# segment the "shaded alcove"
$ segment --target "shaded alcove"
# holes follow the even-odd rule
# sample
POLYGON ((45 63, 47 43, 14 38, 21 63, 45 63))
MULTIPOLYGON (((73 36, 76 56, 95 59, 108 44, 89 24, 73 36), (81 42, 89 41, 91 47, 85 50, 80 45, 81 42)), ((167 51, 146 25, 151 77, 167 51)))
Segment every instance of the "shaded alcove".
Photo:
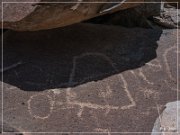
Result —
POLYGON ((134 69, 142 66, 156 57, 157 42, 161 34, 161 30, 135 28, 129 29, 118 26, 112 26, 89 24, 75 24, 67 27, 49 30, 33 32, 19 32, 9 31, 4 33, 4 44, 3 52, 4 68, 12 65, 18 62, 22 62, 22 64, 12 69, 4 72, 3 82, 16 86, 25 91, 40 91, 48 89, 67 87, 72 87, 92 81, 97 81, 130 69, 134 69), (75 72, 75 76, 72 76, 72 71, 75 72))

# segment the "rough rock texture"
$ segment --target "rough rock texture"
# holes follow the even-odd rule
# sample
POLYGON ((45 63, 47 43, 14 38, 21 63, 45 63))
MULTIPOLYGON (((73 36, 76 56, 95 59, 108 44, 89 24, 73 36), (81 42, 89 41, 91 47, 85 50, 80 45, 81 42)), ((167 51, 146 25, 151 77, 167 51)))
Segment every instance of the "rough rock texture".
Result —
POLYGON ((56 132, 108 132, 136 132, 151 132, 155 123, 156 119, 165 107, 166 103, 175 101, 177 97, 177 47, 177 30, 160 30, 136 28, 128 29, 115 26, 108 26, 89 24, 79 24, 62 28, 45 31, 33 32, 5 32, 4 37, 4 68, 12 65, 21 61, 20 65, 4 72, 3 88, 4 110, 4 122, 17 131, 56 132))
POLYGON ((180 133, 180 127, 177 125, 180 125, 180 119, 178 119, 180 116, 180 101, 174 101, 176 102, 171 102, 167 104, 166 103, 166 108, 162 113, 157 119, 154 125, 153 131, 152 130, 152 135, 168 135, 170 134, 166 132, 171 132, 171 135, 176 135, 177 132, 180 133), (160 132, 158 134, 153 132, 160 132))
MULTIPOLYGON (((73 3, 53 3, 55 4, 49 3, 4 3, 3 6, 3 27, 6 28, 22 31, 33 31, 37 30, 48 29, 65 26, 95 17, 95 16, 99 16, 104 14, 111 13, 116 11, 125 9, 139 5, 141 3, 123 3, 126 2, 142 2, 145 0, 113 0, 119 3, 113 3, 115 4, 110 3, 77 3, 77 1, 82 2, 91 2, 95 1, 97 2, 98 0, 71 0, 67 2, 75 2, 73 3)), ((46 0, 32 0, 29 2, 52 2, 54 1, 46 0)), ((62 0, 57 0, 53 2, 62 2, 62 0)), ((104 0, 103 2, 108 2, 108 0, 104 0)), ((99 2, 103 1, 99 0, 99 2)), ((113 2, 112 0, 110 1, 113 2)))
POLYGON ((180 16, 180 9, 178 9, 174 7, 164 4, 162 7, 161 11, 159 16, 155 16, 153 17, 154 21, 155 22, 161 26, 167 28, 177 28, 180 24, 180 18, 179 20, 180 16))

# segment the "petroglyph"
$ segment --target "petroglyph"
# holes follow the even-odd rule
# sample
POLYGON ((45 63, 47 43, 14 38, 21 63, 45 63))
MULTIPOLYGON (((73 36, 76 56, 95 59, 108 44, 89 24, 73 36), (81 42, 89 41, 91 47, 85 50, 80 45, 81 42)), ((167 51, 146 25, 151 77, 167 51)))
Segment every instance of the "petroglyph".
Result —
POLYGON ((28 108, 29 114, 33 117, 37 119, 41 119, 43 120, 49 118, 49 117, 51 114, 53 110, 54 105, 54 101, 49 95, 41 93, 42 94, 37 94, 30 97, 31 98, 27 101, 28 105, 28 108), (45 98, 45 96, 49 103, 49 112, 45 115, 47 116, 41 116, 34 113, 34 109, 40 111, 41 113, 42 109, 41 111, 40 108, 43 109, 39 106, 32 106, 32 103, 33 101, 37 103, 36 104, 40 101, 38 100, 41 100, 41 98, 45 98))
MULTIPOLYGON (((141 83, 141 81, 138 81, 141 77, 142 79, 142 80, 148 84, 153 85, 154 85, 154 82, 150 81, 145 74, 144 70, 142 69, 144 68, 140 68, 136 71, 135 69, 135 71, 131 70, 129 71, 137 80, 138 83, 141 83)), ((154 70, 151 72, 155 72, 162 71, 162 65, 159 60, 156 59, 148 63, 146 63, 145 68, 149 67, 148 68, 148 71, 150 69, 154 70)))
MULTIPOLYGON (((76 65, 77 59, 87 56, 98 56, 103 58, 113 67, 116 72, 117 70, 117 69, 115 65, 111 59, 105 55, 101 53, 85 53, 79 56, 74 57, 73 62, 73 67, 72 71, 70 75, 70 78, 69 83, 72 84, 74 75, 75 75, 76 65)), ((135 106, 136 104, 129 91, 127 87, 128 87, 127 83, 125 79, 121 73, 120 77, 120 79, 118 75, 118 77, 119 81, 123 81, 124 87, 124 89, 131 103, 130 105, 120 107, 120 109, 128 109, 135 106)), ((77 104, 81 106, 81 108, 86 107, 88 107, 94 109, 108 109, 108 111, 112 109, 118 109, 119 107, 120 106, 115 106, 105 105, 105 106, 88 103, 74 102, 73 103, 73 104, 77 104)), ((71 95, 70 92, 71 89, 67 89, 67 95, 71 95)), ((108 92, 110 92, 110 90, 108 87, 108 92)))
MULTIPOLYGON (((109 85, 108 84, 105 90, 102 86, 99 90, 98 88, 99 92, 98 96, 101 98, 104 98, 104 101, 107 103, 105 104, 109 106, 109 103, 107 99, 112 98, 113 94, 113 92, 109 85)), ((107 116, 110 111, 110 107, 109 109, 108 107, 105 113, 105 116, 107 116)))
POLYGON ((48 91, 52 92, 51 91, 53 92, 53 94, 58 95, 62 93, 61 89, 52 89, 48 91))
POLYGON ((139 76, 146 82, 151 85, 155 84, 154 83, 148 80, 146 76, 143 72, 142 68, 140 68, 139 71, 139 76))
POLYGON ((141 88, 140 91, 143 92, 145 97, 147 98, 151 98, 151 97, 155 99, 158 99, 159 97, 159 93, 152 89, 145 88, 141 88))
MULTIPOLYGON (((151 131, 154 122, 158 114, 155 103, 163 104, 172 100, 176 99, 175 87, 177 82, 170 80, 165 69, 163 54, 165 50, 173 45, 169 38, 162 41, 160 37, 156 37, 156 32, 153 30, 134 28, 126 33, 126 28, 120 28, 116 34, 116 25, 111 29, 108 25, 107 30, 104 25, 100 30, 98 24, 93 30, 92 24, 86 28, 80 25, 72 29, 71 25, 67 30, 63 28, 60 30, 56 29, 57 33, 51 34, 47 45, 45 40, 40 40, 36 45, 36 38, 33 38, 36 33, 25 36, 25 40, 29 37, 28 42, 33 39, 32 44, 26 44, 30 46, 22 48, 14 47, 18 55, 16 61, 23 56, 23 61, 30 61, 30 63, 6 73, 4 91, 4 116, 5 120, 14 125, 26 129, 26 131, 39 132, 88 132, 94 131, 107 133, 112 132, 151 131), (78 32, 77 37, 73 35, 72 31, 78 32), (95 38, 103 32, 107 32, 98 38, 95 38), (130 39, 128 33, 133 33, 130 39), (18 86, 11 89, 10 86, 18 86), (17 70, 18 79, 15 74, 17 70), (59 39, 59 34, 63 36, 59 39), (33 50, 37 48, 37 52, 33 50), (24 114, 21 110, 25 110, 24 114), (94 34, 94 36, 87 36, 94 34)), ((173 77, 175 78, 176 50, 175 48, 167 53, 167 61, 173 77)), ((23 34, 17 43, 24 47, 23 34)), ((45 32, 40 32, 40 37, 45 38, 50 34, 43 34, 45 32)), ((11 58, 6 57, 7 65, 11 62, 11 58)), ((17 41, 15 36, 10 42, 17 41)), ((169 37, 167 31, 165 36, 169 37)), ((12 52, 7 52, 8 56, 12 52)), ((159 108, 159 113, 163 110, 159 108)), ((76 13, 79 9, 79 7, 75 11, 76 13)), ((11 50, 12 45, 9 46, 11 50)))
POLYGON ((111 130, 109 129, 96 128, 94 129, 96 132, 107 133, 109 135, 111 135, 111 130))
POLYGON ((77 114, 78 117, 81 118, 82 114, 84 110, 85 109, 80 106, 79 110, 77 114))
POLYGON ((131 104, 126 106, 122 106, 121 108, 122 110, 126 109, 130 109, 132 107, 136 106, 136 103, 132 97, 128 89, 128 85, 123 75, 121 74, 117 76, 121 76, 119 77, 121 78, 118 77, 118 79, 120 79, 123 81, 124 86, 123 87, 125 91, 126 92, 128 97, 131 102, 131 104))
POLYGON ((148 79, 147 78, 143 71, 142 67, 141 69, 138 69, 138 72, 137 72, 130 70, 130 72, 137 80, 139 82, 138 80, 141 78, 142 78, 142 80, 151 85, 155 84, 148 79), (140 78, 139 79, 139 77, 140 77, 140 78))
MULTIPOLYGON (((69 84, 70 86, 74 84, 76 84, 77 82, 74 82, 73 77, 74 79, 75 73, 75 72, 77 64, 78 59, 80 59, 87 56, 91 56, 96 57, 94 56, 101 58, 102 58, 106 61, 112 66, 115 71, 118 71, 116 67, 115 66, 115 65, 111 59, 105 55, 101 53, 97 53, 93 52, 95 53, 83 53, 83 54, 79 56, 75 56, 73 59, 73 65, 69 79, 69 84)), ((85 82, 85 81, 98 76, 100 75, 96 75, 94 76, 89 76, 85 78, 80 82, 78 82, 79 83, 81 83, 85 82)))
MULTIPOLYGON (((31 105, 32 100, 39 95, 35 95, 30 98, 28 102, 28 108, 29 112, 33 117, 41 119, 48 119, 51 114, 53 109, 54 103, 54 102, 58 102, 55 104, 61 107, 58 109, 63 109, 78 108, 77 117, 81 119, 84 109, 84 108, 95 109, 93 110, 100 109, 101 109, 105 111, 105 115, 106 115, 112 110, 116 110, 120 109, 122 110, 129 109, 136 106, 136 103, 133 98, 128 88, 128 84, 123 74, 118 74, 120 75, 117 75, 119 82, 122 82, 122 87, 126 94, 125 96, 127 96, 130 101, 130 103, 131 104, 122 106, 112 105, 109 104, 107 99, 109 98, 113 98, 113 90, 112 90, 110 85, 106 84, 106 87, 101 87, 98 92, 98 97, 103 98, 106 104, 104 105, 88 102, 90 101, 79 101, 76 99, 77 95, 76 91, 73 91, 73 88, 69 87, 63 91, 60 89, 55 89, 49 90, 53 92, 54 96, 59 95, 60 95, 65 92, 66 96, 66 101, 61 102, 59 101, 54 101, 50 96, 46 95, 49 100, 50 104, 51 104, 49 113, 45 116, 39 116, 33 113, 31 105)), ((68 86, 72 86, 78 82, 74 82, 75 73, 77 69, 77 60, 85 57, 88 56, 98 57, 102 58, 110 64, 114 70, 114 71, 118 72, 118 71, 115 65, 111 59, 105 55, 101 53, 83 53, 82 55, 76 56, 73 59, 72 69, 69 76, 68 86)), ((140 91, 144 93, 145 98, 150 98, 152 95, 155 99, 159 97, 158 93, 151 89, 145 88, 141 88, 141 90, 140 91)), ((138 73, 135 72, 131 70, 130 73, 137 78, 137 75, 142 78, 145 82, 151 85, 155 84, 154 83, 148 80, 142 69, 138 69, 138 73)), ((160 71, 162 68, 162 66, 158 60, 157 60, 152 61, 152 62, 145 64, 151 68, 156 69, 156 71, 160 71)), ((168 52, 174 49, 174 47, 167 50, 166 51, 164 55, 165 61, 167 64, 167 59, 166 59, 168 52)), ((87 79, 89 79, 91 76, 82 80, 82 82, 87 79)), ((169 70, 169 65, 165 65, 167 66, 167 70, 169 70)))
MULTIPOLYGON (((123 89, 127 95, 125 95, 129 98, 127 99, 130 100, 131 104, 120 107, 120 106, 109 105, 109 104, 106 98, 113 98, 113 91, 109 85, 107 83, 105 89, 103 88, 105 87, 100 88, 98 92, 99 97, 102 97, 106 103, 107 104, 103 105, 92 103, 87 101, 85 102, 79 101, 76 99, 77 93, 76 95, 76 91, 73 91, 72 88, 63 89, 66 94, 66 101, 64 102, 55 101, 57 106, 58 105, 62 107, 59 108, 61 109, 78 108, 77 117, 81 118, 83 112, 85 107, 87 108, 94 109, 100 109, 105 110, 105 115, 106 115, 111 111, 109 110, 114 110, 123 109, 121 110, 129 109, 132 107, 136 106, 136 104, 130 93, 128 89, 128 85, 123 75, 121 74, 119 75, 118 76, 118 80, 122 82, 123 84, 123 89)), ((112 67, 116 72, 117 70, 117 69, 115 65, 111 60, 110 58, 105 55, 101 53, 85 53, 79 56, 75 56, 73 59, 73 65, 69 78, 68 84, 71 86, 75 83, 73 79, 74 79, 77 63, 77 59, 84 58, 82 57, 89 56, 94 56, 102 58, 106 60, 112 67)), ((52 91, 54 95, 60 95, 63 93, 62 90, 58 89, 53 89, 49 91, 52 91)), ((44 117, 40 117, 35 115, 34 117, 38 118, 45 119, 49 117, 51 113, 49 113, 48 116, 44 117)), ((33 97, 32 96, 29 102, 29 105, 33 97)), ((29 113, 32 114, 32 112, 29 113)), ((52 98, 51 101, 52 103, 52 98)), ((52 108, 51 111, 52 113, 52 108)))
POLYGON ((162 66, 159 60, 156 59, 148 63, 145 64, 147 65, 154 70, 158 71, 162 70, 162 66))
POLYGON ((21 61, 18 62, 7 67, 4 67, 1 69, 0 70, 1 73, 12 69, 17 67, 23 64, 25 64, 21 61))
POLYGON ((66 91, 66 97, 67 103, 71 103, 70 102, 71 98, 70 100, 71 94, 71 88, 67 88, 66 91))
POLYGON ((167 73, 170 79, 174 81, 176 80, 172 75, 169 64, 168 65, 168 61, 167 57, 170 51, 173 51, 175 48, 177 51, 177 47, 176 46, 172 46, 174 47, 171 47, 165 50, 165 51, 163 55, 164 62, 166 70, 167 73))
POLYGON ((116 110, 120 107, 116 106, 102 105, 94 104, 86 102, 88 103, 77 102, 79 101, 73 101, 75 102, 71 102, 68 104, 74 105, 78 105, 82 108, 87 107, 87 108, 96 109, 112 109, 116 110))

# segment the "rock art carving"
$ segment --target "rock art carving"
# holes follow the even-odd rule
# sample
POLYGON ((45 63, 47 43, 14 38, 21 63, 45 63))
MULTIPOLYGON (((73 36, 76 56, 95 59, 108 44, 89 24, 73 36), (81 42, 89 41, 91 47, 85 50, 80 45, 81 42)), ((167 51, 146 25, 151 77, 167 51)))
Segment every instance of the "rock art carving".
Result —
POLYGON ((149 81, 149 78, 148 80, 146 76, 143 72, 143 69, 139 69, 139 76, 146 82, 151 85, 155 84, 154 83, 149 81))
MULTIPOLYGON (((108 111, 109 113, 109 110, 113 109, 117 110, 118 109, 128 109, 135 106, 136 104, 130 93, 128 89, 127 83, 124 77, 122 76, 124 75, 121 75, 118 77, 120 81, 123 81, 124 85, 124 89, 127 94, 129 101, 130 99, 131 104, 127 106, 121 106, 123 107, 115 106, 111 106, 107 104, 108 105, 101 105, 89 103, 84 103, 76 101, 70 101, 71 93, 71 88, 69 88, 66 90, 67 104, 73 105, 77 105, 80 106, 80 110, 78 114, 79 118, 80 117, 83 111, 84 106, 85 107, 93 109, 105 109, 107 113, 108 111)), ((73 62, 73 66, 70 76, 69 83, 70 85, 74 83, 73 80, 74 74, 75 76, 76 65, 77 59, 79 59, 86 56, 98 56, 103 58, 107 61, 108 61, 109 64, 113 67, 116 72, 117 70, 117 69, 114 64, 111 60, 110 58, 105 55, 101 53, 85 53, 79 56, 74 57, 73 62)))
POLYGON ((171 80, 175 81, 177 79, 173 77, 169 66, 167 57, 169 53, 175 49, 177 50, 177 47, 176 46, 172 46, 174 47, 167 48, 164 53, 163 56, 165 67, 168 75, 171 80))
MULTIPOLYGON (((124 110, 125 109, 129 109, 132 107, 136 106, 136 103, 132 97, 131 94, 128 89, 128 84, 123 74, 119 74, 118 77, 119 81, 122 81, 124 90, 126 92, 127 96, 131 103, 130 105, 126 105, 121 107, 119 106, 117 106, 109 105, 108 101, 105 99, 112 97, 113 90, 111 88, 107 83, 106 89, 99 89, 99 95, 97 96, 104 98, 106 105, 102 105, 88 102, 81 102, 76 100, 76 92, 72 91, 72 88, 69 88, 65 89, 66 97, 66 102, 58 102, 58 105, 66 105, 66 107, 60 109, 66 109, 76 107, 78 106, 79 107, 79 111, 77 113, 77 117, 81 118, 83 112, 85 107, 92 109, 101 109, 105 110, 105 115, 107 115, 110 111, 111 110, 116 110, 120 109, 124 110)), ((101 53, 83 53, 83 54, 79 56, 75 56, 73 59, 73 65, 69 78, 69 83, 68 81, 69 86, 71 86, 75 83, 73 79, 74 79, 77 64, 77 60, 82 58, 86 56, 95 56, 100 57, 107 61, 113 68, 116 72, 117 70, 117 69, 115 65, 111 59, 105 55, 101 53)), ((28 101, 28 110, 31 115, 32 116, 39 119, 47 119, 51 115, 55 101, 50 96, 46 94, 47 98, 48 98, 51 105, 50 107, 50 111, 48 115, 43 117, 33 114, 31 107, 31 102, 37 95, 31 96, 29 100, 28 101)), ((164 61, 165 61, 166 69, 168 74, 171 79, 174 79, 171 74, 169 65, 168 64, 167 56, 169 52, 177 48, 175 47, 170 47, 172 48, 168 48, 163 55, 164 61)), ((139 72, 137 73, 131 70, 130 72, 136 77, 137 77, 137 75, 143 79, 146 82, 151 85, 153 85, 153 82, 149 81, 144 73, 142 69, 138 69, 139 72)), ((162 66, 158 60, 155 60, 152 62, 145 64, 151 68, 156 68, 157 70, 158 71, 162 69, 162 66)), ((147 89, 143 89, 144 93, 144 96, 148 98, 152 95, 158 97, 157 93, 153 90, 147 89)), ((49 90, 53 92, 54 96, 61 94, 63 92, 59 89, 52 89, 54 90, 49 90)))
MULTIPOLYGON (((109 105, 109 104, 106 99, 105 101, 106 103, 106 105, 102 105, 89 102, 83 102, 76 100, 74 100, 74 97, 76 97, 76 93, 69 87, 70 88, 65 89, 66 96, 66 100, 63 104, 63 102, 58 102, 58 105, 65 105, 66 107, 60 109, 66 109, 79 106, 79 112, 78 110, 77 115, 80 119, 85 107, 87 108, 94 109, 100 109, 105 110, 105 115, 106 115, 111 111, 109 110, 114 110, 123 109, 121 110, 129 109, 132 107, 136 106, 136 104, 128 89, 128 84, 122 74, 119 75, 118 76, 118 80, 122 82, 123 82, 123 89, 127 95, 128 99, 129 101, 130 99, 131 104, 120 107, 120 106, 109 105)), ((73 65, 69 78, 69 86, 71 86, 74 84, 73 79, 75 75, 75 72, 77 64, 77 60, 86 56, 96 56, 100 57, 104 59, 113 67, 116 72, 117 70, 117 69, 115 65, 111 60, 110 58, 105 55, 101 53, 85 53, 79 56, 75 56, 73 60, 73 65)), ((43 95, 47 97, 50 103, 50 110, 48 115, 46 116, 39 116, 33 113, 31 103, 35 98, 39 96, 39 94, 29 97, 31 98, 28 101, 28 110, 31 116, 38 119, 45 119, 49 118, 49 117, 53 111, 54 103, 57 102, 53 100, 55 99, 51 97, 47 94, 40 94, 41 96, 43 95)), ((107 86, 105 92, 101 90, 99 92, 99 96, 102 96, 105 100, 107 97, 111 97, 113 92, 109 85, 107 83, 107 86)), ((51 92, 53 92, 54 96, 61 94, 63 92, 59 89, 52 89, 51 92)))
POLYGON ((159 71, 162 70, 162 66, 159 60, 156 59, 151 62, 145 64, 148 65, 150 68, 155 69, 157 70, 155 71, 159 71))
POLYGON ((53 101, 52 97, 49 96, 49 95, 42 93, 41 94, 37 94, 30 97, 31 98, 27 101, 28 105, 28 108, 29 114, 33 117, 37 119, 42 119, 43 120, 49 118, 49 117, 51 114, 53 110, 54 105, 54 101, 53 101), (49 108, 49 113, 45 116, 40 116, 36 114, 34 114, 31 102, 34 100, 38 100, 37 101, 42 97, 40 96, 46 97, 48 100, 50 105, 49 108), (39 95, 39 99, 38 97, 39 95))

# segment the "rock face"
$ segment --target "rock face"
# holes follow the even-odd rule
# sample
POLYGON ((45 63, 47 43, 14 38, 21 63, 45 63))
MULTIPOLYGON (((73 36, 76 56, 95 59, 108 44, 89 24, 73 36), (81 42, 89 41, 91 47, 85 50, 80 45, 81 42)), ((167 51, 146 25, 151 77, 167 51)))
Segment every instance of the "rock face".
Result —
POLYGON ((177 45, 176 41, 177 35, 177 30, 163 30, 135 28, 130 29, 117 26, 112 26, 89 24, 77 24, 70 26, 56 29, 34 32, 21 32, 9 31, 4 33, 4 67, 10 66, 21 61, 22 64, 4 73, 3 85, 4 113, 4 121, 7 125, 5 131, 36 132, 130 132, 151 132, 157 118, 164 108, 167 102, 175 101, 177 97, 177 66, 177 45))
MULTIPOLYGON (((73 2, 71 3, 37 3, 40 2, 62 2, 62 0, 51 1, 49 0, 31 0, 27 2, 31 2, 33 3, 4 3, 3 6, 3 27, 15 30, 22 31, 32 31, 45 29, 49 29, 69 25, 98 16, 109 13, 133 7, 138 5, 141 3, 123 3, 126 2, 142 2, 145 0, 113 0, 118 3, 83 3, 84 2, 94 2, 91 0, 71 0, 67 2, 73 2)), ((15 0, 13 1, 21 2, 21 0, 15 0)), ((103 2, 108 2, 108 0, 104 0, 103 2)), ((99 2, 103 1, 99 0, 99 2)), ((1 9, 2 11, 2 6, 1 9)))

